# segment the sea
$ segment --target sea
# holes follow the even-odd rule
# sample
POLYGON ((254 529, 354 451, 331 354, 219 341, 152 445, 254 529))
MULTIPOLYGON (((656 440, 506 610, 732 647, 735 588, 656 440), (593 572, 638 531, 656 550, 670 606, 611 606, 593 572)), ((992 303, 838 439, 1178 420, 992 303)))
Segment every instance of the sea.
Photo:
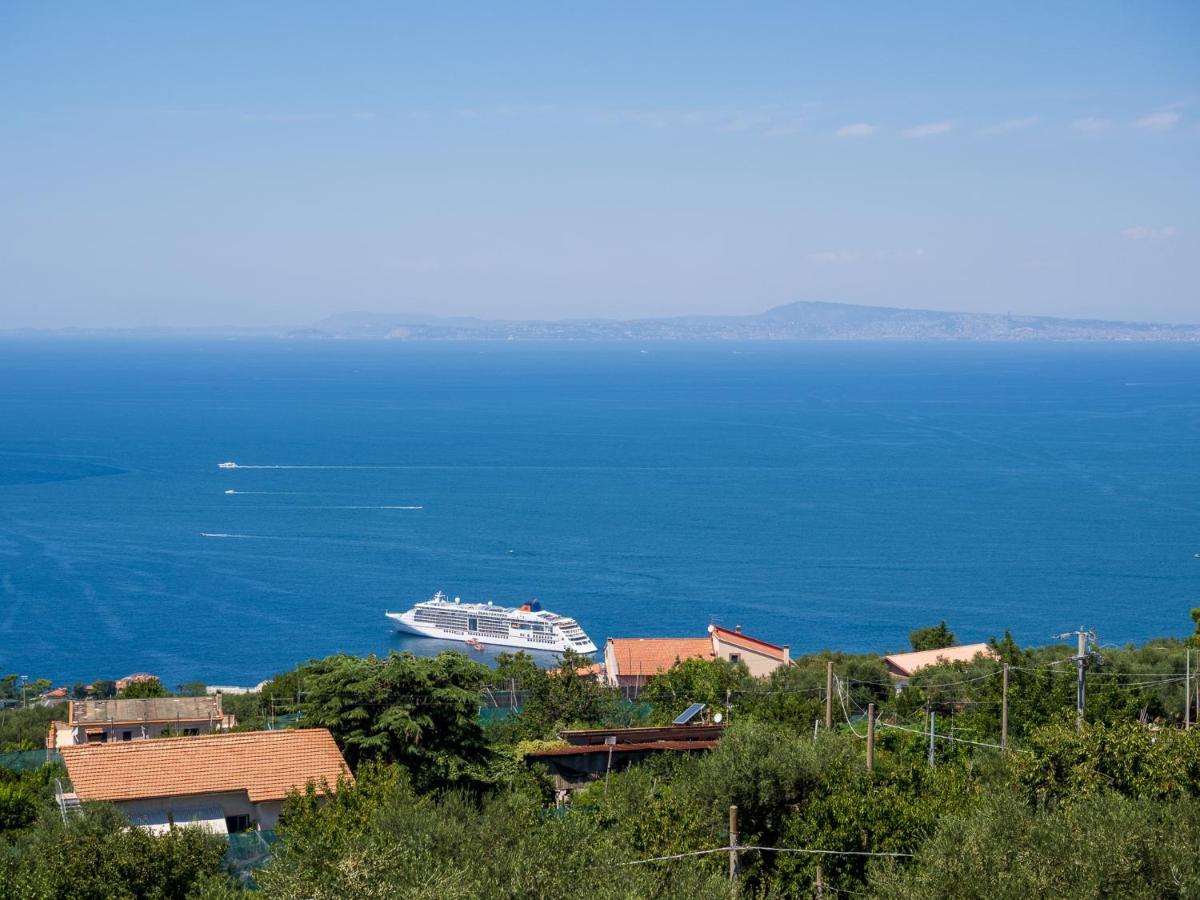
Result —
POLYGON ((147 671, 171 686, 191 681, 248 686, 311 658, 337 653, 437 652, 445 644, 396 635, 384 611, 402 610, 440 590, 464 600, 515 604, 536 597, 549 609, 575 617, 601 648, 608 637, 701 636, 712 622, 803 652, 828 648, 877 654, 906 648, 909 631, 944 619, 962 642, 1012 633, 1020 643, 1044 644, 1079 626, 1094 629, 1102 646, 1192 632, 1189 612, 1200 600, 1200 346, 1162 344, 812 343, 429 343, 326 341, 30 339, 0 341, 0 670, 71 683, 147 671))

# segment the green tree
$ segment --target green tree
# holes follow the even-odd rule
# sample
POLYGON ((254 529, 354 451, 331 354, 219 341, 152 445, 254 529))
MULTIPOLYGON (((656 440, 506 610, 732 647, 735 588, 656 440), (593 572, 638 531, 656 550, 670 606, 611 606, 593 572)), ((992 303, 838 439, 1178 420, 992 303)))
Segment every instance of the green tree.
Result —
POLYGON ((638 695, 639 701, 652 703, 654 707, 653 719, 658 722, 670 722, 692 703, 704 703, 714 711, 725 713, 744 692, 753 688, 754 680, 743 663, 731 663, 722 659, 707 659, 694 658, 675 662, 670 669, 652 677, 638 695))
POLYGON ((477 719, 480 691, 489 676, 488 668, 457 653, 443 653, 431 658, 393 652, 388 657, 337 655, 309 663, 297 671, 304 725, 329 728, 353 769, 366 760, 402 763, 413 775, 414 782, 423 789, 477 784, 486 780, 484 767, 491 754, 477 719))
POLYGON ((109 699, 116 696, 117 690, 115 681, 106 679, 101 679, 92 683, 91 694, 98 699, 109 699))
POLYGON ((692 865, 660 866, 619 866, 631 858, 616 832, 605 828, 597 817, 576 811, 547 817, 539 803, 521 794, 505 792, 479 800, 459 792, 438 795, 420 794, 410 783, 406 773, 393 766, 364 765, 354 786, 345 786, 328 800, 311 791, 288 802, 282 840, 269 866, 255 874, 265 895, 337 900, 350 897, 463 900, 467 898, 553 900, 614 900, 639 897, 727 898, 728 890, 724 875, 692 865))
POLYGON ((938 625, 918 629, 911 632, 909 636, 910 643, 914 651, 920 651, 940 649, 952 646, 956 643, 956 638, 943 619, 938 625))
POLYGON ((36 825, 19 836, 7 853, 0 854, 0 896, 44 900, 68 897, 84 900, 119 897, 134 898, 182 898, 206 882, 222 879, 221 861, 227 846, 222 838, 194 828, 180 828, 160 837, 138 828, 130 828, 125 817, 111 807, 101 804, 87 804, 64 824, 56 809, 43 814, 36 825))
POLYGON ((1193 898, 1200 895, 1200 858, 1194 850, 1200 842, 1200 805, 1189 801, 1151 802, 1107 794, 1051 811, 1035 809, 1003 795, 989 799, 969 810, 945 817, 932 837, 921 846, 913 863, 877 862, 872 866, 871 885, 874 895, 889 900, 913 900, 929 898, 960 898, 966 900, 1019 900, 1038 897, 1067 897, 1089 900, 1105 898, 1193 898))
POLYGON ((169 693, 158 678, 154 677, 148 679, 131 682, 125 688, 120 691, 119 696, 125 699, 141 699, 167 697, 169 693))

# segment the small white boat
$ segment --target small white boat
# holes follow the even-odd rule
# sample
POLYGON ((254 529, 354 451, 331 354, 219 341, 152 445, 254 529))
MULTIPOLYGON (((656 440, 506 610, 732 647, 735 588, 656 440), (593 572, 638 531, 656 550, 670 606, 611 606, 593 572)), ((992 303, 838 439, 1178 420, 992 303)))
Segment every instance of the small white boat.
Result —
POLYGON ((219 464, 217 468, 226 469, 233 469, 238 467, 237 462, 227 461, 219 464))
POLYGON ((385 612, 386 616, 395 622, 397 630, 415 635, 461 642, 473 647, 486 644, 533 650, 541 650, 561 653, 569 649, 582 654, 596 653, 597 648, 575 620, 542 609, 537 601, 533 600, 516 608, 507 608, 488 603, 464 603, 438 592, 432 599, 418 603, 406 612, 385 612))

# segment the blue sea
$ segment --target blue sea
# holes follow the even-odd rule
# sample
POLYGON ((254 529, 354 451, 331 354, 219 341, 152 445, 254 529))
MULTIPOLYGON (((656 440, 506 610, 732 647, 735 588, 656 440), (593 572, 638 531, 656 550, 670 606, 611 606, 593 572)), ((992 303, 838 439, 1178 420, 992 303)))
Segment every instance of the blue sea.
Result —
POLYGON ((536 596, 549 608, 576 617, 599 646, 609 636, 701 635, 713 621, 807 653, 827 647, 879 653, 904 647, 909 630, 945 619, 962 640, 986 639, 1010 629, 1019 642, 1048 643, 1056 632, 1088 625, 1108 644, 1190 632, 1189 610, 1200 602, 1200 347, 1162 345, 413 343, 77 340, 0 342, 0 670, 70 682, 150 670, 171 686, 188 680, 249 685, 309 658, 336 652, 430 651, 438 645, 395 636, 383 614, 443 590, 466 600, 520 601, 536 596))

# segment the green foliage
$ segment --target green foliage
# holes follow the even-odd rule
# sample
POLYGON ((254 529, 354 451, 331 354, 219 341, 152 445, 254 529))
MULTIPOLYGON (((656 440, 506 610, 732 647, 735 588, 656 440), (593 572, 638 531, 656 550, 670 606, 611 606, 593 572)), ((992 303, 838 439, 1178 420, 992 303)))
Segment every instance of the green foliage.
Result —
POLYGON ((22 779, 11 781, 0 781, 0 835, 22 829, 30 825, 36 820, 41 804, 38 792, 22 779))
POLYGON ((1188 898, 1200 896, 1200 858, 1194 850, 1200 843, 1200 804, 1184 801, 1158 802, 1135 800, 1109 794, 1090 798, 1049 813, 1036 810, 1012 798, 1000 797, 981 803, 969 811, 946 817, 912 864, 875 863, 870 885, 877 896, 891 900, 942 898, 950 900, 1018 900, 1046 897, 1097 898, 1188 898))
POLYGON ((1111 792, 1137 799, 1158 800, 1200 798, 1200 731, 1168 729, 1156 732, 1129 722, 1110 724, 1088 724, 1081 731, 1065 722, 1045 727, 1031 734, 1025 746, 1029 753, 1020 754, 1014 764, 1019 785, 1030 801, 1037 804, 1071 801, 1111 792))
POLYGON ((590 674, 577 674, 592 665, 590 660, 572 651, 563 654, 557 667, 549 670, 530 669, 531 659, 525 654, 508 655, 504 667, 529 695, 520 714, 504 726, 497 727, 494 733, 498 739, 509 742, 529 738, 552 738, 559 729, 570 727, 585 727, 603 724, 616 724, 622 717, 621 692, 598 681, 590 674))
POLYGON ((166 697, 171 695, 157 677, 132 682, 119 692, 119 697, 126 699, 141 699, 166 697))
POLYGON ((141 829, 129 828, 126 819, 113 808, 99 804, 87 804, 64 825, 56 810, 49 811, 0 854, 0 897, 54 900, 61 898, 171 898, 184 897, 194 888, 221 877, 221 860, 226 849, 224 839, 193 828, 178 829, 164 836, 155 836, 141 829))
POLYGON ((943 619, 938 625, 915 630, 910 633, 909 638, 913 651, 921 651, 941 649, 955 645, 956 638, 943 619))
POLYGON ((480 690, 489 675, 488 668, 457 653, 443 653, 430 659, 394 652, 385 658, 340 655, 309 663, 297 671, 304 725, 330 728, 352 769, 367 760, 402 763, 412 774, 416 784, 423 790, 453 786, 467 786, 487 781, 485 767, 491 753, 476 719, 480 690))
POLYGON ((207 685, 203 682, 193 681, 178 685, 176 689, 176 695, 187 697, 203 697, 207 695, 207 685))
POLYGON ((99 699, 108 699, 116 696, 117 690, 115 681, 103 679, 93 682, 90 693, 92 697, 99 699))
POLYGON ((654 705, 652 720, 660 723, 669 722, 692 703, 700 702, 717 711, 726 711, 735 696, 750 688, 755 683, 744 664, 717 659, 693 658, 676 662, 668 671, 653 676, 639 694, 639 699, 654 705))
POLYGON ((8 752, 44 748, 51 720, 65 719, 67 712, 66 703, 61 703, 48 706, 31 706, 27 708, 11 708, 0 711, 0 752, 8 752))
POLYGON ((655 897, 726 898, 725 879, 686 865, 668 868, 615 865, 628 858, 612 832, 601 827, 596 817, 574 812, 548 817, 539 804, 522 795, 505 792, 481 801, 460 793, 423 796, 414 791, 405 773, 394 766, 363 766, 356 786, 344 788, 326 803, 312 791, 289 802, 282 842, 269 866, 255 875, 266 897, 342 898, 523 898, 612 898, 655 897))

